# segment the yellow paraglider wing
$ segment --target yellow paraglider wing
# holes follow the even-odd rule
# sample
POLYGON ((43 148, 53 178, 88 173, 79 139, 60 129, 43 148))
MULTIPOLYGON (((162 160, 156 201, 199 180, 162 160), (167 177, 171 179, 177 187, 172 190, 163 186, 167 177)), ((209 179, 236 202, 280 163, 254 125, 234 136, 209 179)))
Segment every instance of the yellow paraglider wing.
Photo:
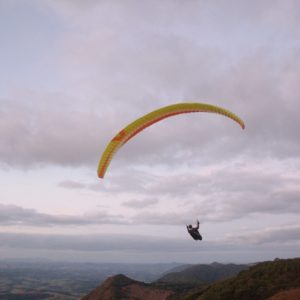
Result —
POLYGON ((225 116, 235 121, 244 129, 245 127, 244 122, 237 116, 231 112, 223 108, 216 106, 208 104, 200 103, 180 103, 178 104, 170 105, 151 112, 145 115, 131 123, 119 132, 110 142, 107 146, 101 157, 98 167, 98 177, 103 178, 110 162, 114 155, 122 145, 123 145, 130 139, 144 129, 161 120, 175 115, 187 113, 198 112, 206 112, 217 113, 225 116))

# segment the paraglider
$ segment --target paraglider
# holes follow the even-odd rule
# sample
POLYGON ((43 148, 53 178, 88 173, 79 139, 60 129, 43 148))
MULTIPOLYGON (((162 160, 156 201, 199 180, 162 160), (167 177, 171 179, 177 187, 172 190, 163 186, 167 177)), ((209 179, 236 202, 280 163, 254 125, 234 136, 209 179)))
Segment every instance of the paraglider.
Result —
POLYGON ((202 240, 202 237, 200 233, 199 232, 199 227, 200 223, 198 219, 197 221, 197 225, 198 226, 194 227, 190 224, 191 225, 186 225, 187 229, 187 230, 191 236, 194 240, 202 240))
POLYGON ((208 104, 202 103, 179 103, 160 108, 145 115, 131 123, 119 132, 108 144, 101 157, 98 167, 98 177, 103 178, 110 163, 113 157, 118 150, 128 141, 133 137, 146 128, 157 122, 158 122, 166 118, 180 114, 196 112, 207 112, 220 114, 232 119, 240 125, 243 130, 245 127, 244 122, 237 116, 233 113, 223 108, 216 106, 208 104))

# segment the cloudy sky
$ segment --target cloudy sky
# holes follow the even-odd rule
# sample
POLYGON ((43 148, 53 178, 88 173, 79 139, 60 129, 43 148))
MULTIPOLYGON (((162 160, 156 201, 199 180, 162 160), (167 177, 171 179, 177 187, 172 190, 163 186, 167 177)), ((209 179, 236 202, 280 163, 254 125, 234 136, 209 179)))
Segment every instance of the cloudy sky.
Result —
POLYGON ((236 1, 168 0, 164 1, 118 0, 43 0, 0 1, 0 136, 0 257, 5 258, 46 258, 54 260, 136 262, 250 262, 269 259, 299 256, 300 244, 300 140, 299 136, 300 120, 300 2, 295 0, 236 1), (239 115, 247 125, 245 131, 224 116, 200 113, 177 116, 156 124, 139 134, 117 153, 103 180, 97 178, 97 165, 106 144, 120 129, 135 119, 157 108, 179 102, 201 102, 219 105, 239 115), (194 242, 186 231, 185 224, 194 223, 199 217, 203 242, 194 242))

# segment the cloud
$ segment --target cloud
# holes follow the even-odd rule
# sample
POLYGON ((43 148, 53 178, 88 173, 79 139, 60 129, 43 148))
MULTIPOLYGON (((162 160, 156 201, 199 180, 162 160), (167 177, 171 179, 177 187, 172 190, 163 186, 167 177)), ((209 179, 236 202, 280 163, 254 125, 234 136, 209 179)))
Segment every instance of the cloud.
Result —
POLYGON ((273 227, 261 229, 258 231, 247 233, 243 235, 233 238, 241 243, 258 244, 256 245, 269 244, 276 244, 287 243, 291 242, 300 241, 300 225, 296 224, 291 224, 289 225, 285 225, 278 227, 273 227))
MULTIPOLYGON (((0 235, 0 247, 7 247, 25 249, 44 249, 61 251, 61 250, 84 251, 120 251, 143 252, 147 253, 152 252, 195 252, 199 253, 199 244, 192 241, 188 235, 185 239, 165 238, 152 236, 134 235, 130 235, 126 234, 122 235, 115 234, 105 235, 58 235, 36 234, 4 233, 3 231, 0 235)), ((222 241, 203 241, 201 245, 201 251, 217 251, 225 252, 234 250, 237 251, 248 251, 250 246, 255 248, 258 243, 257 238, 260 238, 259 244, 267 244, 263 250, 269 249, 267 245, 271 239, 273 243, 280 245, 287 249, 295 249, 297 244, 282 245, 282 241, 290 241, 299 242, 300 238, 299 233, 299 227, 294 227, 294 229, 290 228, 267 231, 260 235, 256 233, 256 239, 250 238, 246 235, 239 238, 240 243, 237 243, 237 238, 233 238, 222 241), (276 240, 275 238, 276 232, 280 237, 276 240), (282 239, 281 237, 287 237, 282 239)), ((260 247, 255 250, 262 250, 260 247)))
POLYGON ((42 213, 40 213, 33 209, 26 209, 19 206, 13 205, 8 205, 0 204, 0 224, 3 226, 21 225, 24 226, 57 226, 61 225, 68 226, 83 226, 95 224, 127 224, 128 222, 123 216, 119 215, 112 215, 105 212, 98 212, 88 213, 80 215, 75 216, 69 215, 53 215, 42 213))
POLYGON ((92 112, 81 111, 77 110, 74 104, 72 108, 68 105, 69 100, 64 101, 63 96, 60 97, 61 102, 59 106, 54 103, 50 103, 52 97, 57 98, 57 95, 37 95, 34 93, 19 96, 28 100, 27 102, 10 100, 11 101, 0 101, 0 114, 1 118, 0 131, 2 137, 0 145, 1 162, 9 165, 26 167, 49 164, 68 165, 80 165, 88 163, 94 160, 98 150, 97 142, 99 135, 97 136, 96 129, 100 127, 101 120, 92 112), (39 97, 43 98, 45 104, 39 105, 39 97))
MULTIPOLYGON (((235 74, 228 83, 224 83, 230 91, 226 98, 240 98, 244 99, 234 111, 241 112, 246 123, 246 130, 241 132, 220 117, 215 118, 206 116, 183 117, 176 120, 169 120, 148 130, 122 148, 112 164, 115 170, 124 170, 124 166, 131 167, 138 165, 175 166, 173 167, 187 166, 191 164, 211 164, 214 160, 220 163, 242 155, 250 161, 256 158, 272 157, 274 159, 298 158, 299 148, 297 128, 299 127, 298 106, 296 99, 298 83, 295 78, 299 77, 297 71, 290 66, 291 62, 287 61, 285 66, 273 71, 263 64, 264 58, 255 56, 236 66, 235 74), (234 96, 239 85, 243 91, 238 97, 234 96), (258 69, 259 75, 252 74, 249 68, 258 69), (269 78, 271 72, 277 74, 276 78, 269 78), (215 128, 222 123, 225 127, 215 128), (207 121, 208 126, 204 126, 203 121, 207 121), (257 82, 252 82, 254 76, 257 82), (242 77, 246 82, 241 82, 242 77), (258 101, 263 97, 264 101, 258 101)), ((147 110, 135 108, 129 100, 128 106, 137 113, 122 113, 122 119, 118 120, 118 124, 113 125, 113 121, 120 111, 117 103, 112 105, 108 112, 102 115, 99 108, 99 113, 84 110, 78 101, 79 109, 73 109, 69 104, 75 100, 70 98, 61 104, 59 110, 48 103, 54 95, 24 95, 28 100, 27 105, 17 100, 1 101, 0 108, 1 121, 0 128, 1 136, 0 151, 2 163, 16 167, 21 166, 29 167, 44 164, 53 164, 77 166, 91 164, 97 165, 98 160, 105 145, 114 134, 133 119, 157 107, 153 106, 147 110), (40 107, 37 101, 31 99, 39 97, 46 98, 44 107, 40 107), (112 112, 114 105, 117 109, 112 112)), ((270 63, 270 68, 274 68, 275 63, 270 63)), ((62 100, 65 95, 57 95, 62 100)), ((293 58, 298 61, 297 54, 293 58)))
POLYGON ((123 202, 123 205, 132 208, 141 209, 150 206, 152 206, 158 203, 159 201, 158 199, 154 198, 144 198, 146 199, 136 200, 137 199, 130 200, 123 202))
POLYGON ((178 261, 198 264, 216 261, 227 263, 229 262, 240 263, 254 262, 273 259, 277 257, 286 258, 293 257, 297 257, 299 250, 299 242, 296 241, 288 244, 282 243, 261 245, 253 244, 248 242, 240 243, 236 241, 207 241, 203 240, 201 244, 194 241, 188 236, 184 239, 163 238, 137 235, 118 235, 114 234, 108 235, 52 235, 4 233, 0 233, 0 246, 3 259, 7 258, 21 258, 26 259, 31 256, 34 259, 43 257, 47 259, 80 262, 118 262, 161 263, 178 261))
MULTIPOLYGON (((136 118, 160 106, 184 100, 210 102, 229 108, 245 120, 247 128, 243 132, 233 123, 222 117, 208 114, 191 114, 169 119, 146 130, 122 148, 111 165, 109 172, 116 174, 114 183, 103 188, 102 192, 133 193, 135 198, 152 195, 156 197, 185 198, 189 201, 199 203, 199 207, 215 219, 229 219, 260 211, 283 212, 299 209, 295 201, 287 200, 287 205, 283 205, 283 196, 291 200, 288 187, 274 188, 289 180, 272 174, 258 174, 241 170, 241 165, 235 164, 237 170, 210 170, 219 164, 227 167, 240 159, 252 164, 262 164, 269 159, 282 164, 282 174, 289 170, 290 160, 299 161, 300 142, 298 137, 299 119, 299 54, 297 41, 299 36, 297 30, 299 5, 293 1, 271 5, 254 1, 246 5, 238 4, 235 11, 230 10, 225 2, 217 5, 213 3, 195 2, 185 5, 183 10, 181 1, 168 1, 151 5, 137 1, 127 2, 67 1, 57 3, 50 1, 43 5, 60 18, 60 26, 65 26, 60 37, 54 36, 55 51, 52 58, 54 65, 62 76, 62 81, 57 89, 50 85, 40 91, 36 88, 35 79, 27 90, 16 88, 0 98, 0 163, 16 168, 30 168, 42 165, 80 166, 87 165, 95 167, 106 144, 118 130, 136 118), (208 172, 194 171, 197 165, 208 172)), ((63 188, 98 189, 93 185, 68 180, 59 184, 63 188)))
POLYGON ((86 188, 86 184, 85 184, 78 182, 70 180, 66 180, 66 181, 59 182, 58 185, 58 186, 68 189, 82 189, 86 188))
POLYGON ((113 175, 113 180, 106 182, 105 178, 100 186, 99 181, 95 184, 84 184, 84 188, 89 189, 94 192, 112 195, 121 199, 124 195, 143 200, 130 200, 122 204, 126 206, 147 207, 147 211, 137 213, 132 217, 128 218, 133 222, 143 222, 151 224, 184 224, 192 218, 200 218, 205 222, 225 222, 257 215, 269 215, 296 214, 300 211, 299 198, 299 175, 294 166, 286 167, 278 163, 259 161, 255 164, 238 161, 208 166, 194 166, 188 171, 168 173, 164 171, 159 174, 154 171, 131 173, 132 176, 113 175), (170 203, 173 204, 170 210, 170 203))
POLYGON ((265 157, 269 155, 275 158, 298 157, 300 147, 297 130, 299 125, 297 96, 299 92, 299 53, 295 48, 298 4, 290 1, 272 6, 255 2, 245 8, 245 3, 237 6, 237 12, 230 11, 225 3, 218 5, 195 1, 182 9, 181 1, 170 1, 152 5, 135 1, 126 3, 119 1, 113 3, 89 1, 84 4, 70 1, 56 2, 49 1, 45 5, 52 8, 54 13, 60 14, 62 22, 70 27, 59 40, 55 40, 57 68, 63 73, 62 89, 55 93, 39 92, 32 86, 26 91, 11 94, 7 101, 1 101, 0 154, 1 162, 15 167, 45 164, 68 165, 75 166, 96 163, 107 141, 120 129, 134 119, 160 106, 180 101, 190 101, 211 102, 229 108, 246 120, 246 131, 241 132, 226 120, 205 114, 177 118, 153 127, 126 146, 118 157, 118 166, 125 164, 166 165, 170 164, 187 165, 197 161, 204 163, 211 159, 226 160, 242 154, 251 159, 257 156, 265 157), (274 52, 273 44, 281 47, 280 56, 274 52), (279 32, 282 39, 279 46, 275 38, 279 32), (249 30, 248 43, 244 42, 246 29, 249 30), (272 29, 277 20, 281 20, 280 25, 272 29))
POLYGON ((114 251, 122 249, 124 251, 132 250, 137 251, 156 251, 161 250, 161 246, 167 250, 176 249, 175 251, 180 251, 186 248, 191 249, 184 241, 179 241, 174 239, 166 240, 161 238, 130 235, 118 235, 114 234, 110 235, 87 235, 83 236, 61 235, 48 235, 26 234, 16 234, 0 233, 1 238, 0 246, 10 247, 31 248, 62 250, 87 251, 114 251))
MULTIPOLYGON (((161 204, 174 203, 172 208, 174 215, 169 218, 170 211, 166 215, 158 210, 148 211, 151 223, 160 221, 164 224, 168 219, 171 223, 177 220, 185 219, 188 215, 192 216, 197 215, 205 220, 214 222, 225 221, 242 218, 250 215, 259 214, 277 215, 284 214, 294 214, 300 211, 299 200, 299 173, 292 168, 287 168, 283 170, 280 164, 276 165, 272 163, 260 162, 256 164, 244 163, 240 164, 237 160, 237 162, 218 165, 201 169, 201 166, 189 172, 167 175, 153 175, 151 180, 143 180, 142 173, 135 182, 135 176, 131 185, 127 177, 126 182, 127 192, 131 192, 142 196, 153 195, 160 199, 161 204)), ((116 192, 121 194, 124 187, 120 184, 116 192)), ((148 220, 147 214, 140 217, 144 220, 148 220)))
POLYGON ((161 213, 157 212, 146 211, 146 212, 139 213, 135 215, 132 219, 134 223, 141 224, 150 224, 155 225, 159 224, 168 225, 182 225, 187 223, 191 218, 194 214, 190 211, 165 212, 161 213))
MULTIPOLYGON (((102 196, 101 206, 112 207, 111 199, 117 199, 113 204, 113 214, 103 210, 77 215, 53 215, 15 205, 0 204, 0 222, 2 226, 22 226, 28 231, 30 227, 58 226, 66 231, 72 226, 91 227, 104 224, 149 225, 166 224, 174 227, 198 218, 202 221, 230 227, 240 219, 251 223, 257 216, 268 219, 268 223, 281 218, 296 218, 299 212, 300 144, 299 134, 300 86, 299 18, 300 6, 297 1, 264 2, 260 1, 221 1, 217 2, 171 0, 150 2, 134 0, 98 1, 29 1, 25 0, 20 4, 16 0, 9 4, 0 3, 3 20, 7 24, 3 39, 5 62, 0 73, 0 167, 13 177, 16 170, 59 166, 64 180, 57 183, 57 187, 66 194, 82 190, 98 201, 88 204, 91 210, 102 196), (97 163, 107 143, 122 128, 137 118, 159 107, 181 101, 197 101, 220 105, 239 115, 247 123, 244 132, 234 122, 218 115, 204 113, 181 115, 156 124, 137 135, 116 154, 103 181, 99 182, 95 175, 80 173, 83 166, 96 171, 97 163), (77 170, 85 179, 80 181, 65 173, 67 166, 77 170), (17 26, 16 19, 25 26, 17 26), (34 29, 40 23, 38 32, 34 29)), ((188 251, 181 243, 126 236, 80 238, 66 237, 66 245, 63 236, 27 236, 26 243, 37 245, 41 239, 51 248, 71 249, 73 241, 76 249, 132 249, 135 242, 156 251, 160 244, 167 249, 174 247, 188 251), (80 242, 86 242, 86 246, 79 246, 80 242)), ((297 227, 283 226, 250 233, 247 237, 257 252, 260 245, 269 251, 276 236, 284 245, 297 241, 297 227)), ((233 252, 235 240, 217 242, 217 246, 233 252)), ((2 238, 10 245, 22 235, 7 235, 2 238)), ((2 194, 8 199, 16 199, 17 194, 2 194)), ((60 197, 51 204, 61 209, 60 197)))

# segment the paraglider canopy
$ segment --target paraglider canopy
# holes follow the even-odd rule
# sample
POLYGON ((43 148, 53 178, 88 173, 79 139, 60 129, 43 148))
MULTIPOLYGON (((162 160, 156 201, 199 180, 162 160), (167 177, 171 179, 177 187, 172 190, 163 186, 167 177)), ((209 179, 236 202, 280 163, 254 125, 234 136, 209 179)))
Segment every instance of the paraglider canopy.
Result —
POLYGON ((241 127, 242 129, 246 128, 244 122, 237 116, 233 113, 223 108, 216 106, 208 104, 202 103, 179 103, 160 108, 145 115, 129 124, 118 133, 113 138, 108 144, 101 157, 98 167, 98 177, 103 178, 110 163, 115 153, 129 140, 141 131, 155 123, 167 118, 173 116, 186 113, 199 112, 207 112, 216 113, 227 117, 237 122, 241 127))

